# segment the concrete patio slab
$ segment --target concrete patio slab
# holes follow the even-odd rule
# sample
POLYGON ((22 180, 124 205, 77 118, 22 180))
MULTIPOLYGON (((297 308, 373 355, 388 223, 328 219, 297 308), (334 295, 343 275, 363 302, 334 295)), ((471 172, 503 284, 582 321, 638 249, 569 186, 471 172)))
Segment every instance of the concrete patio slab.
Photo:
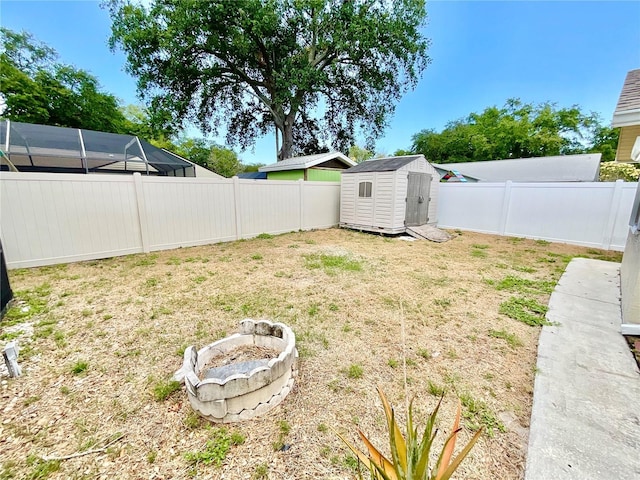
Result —
POLYGON ((575 258, 568 266, 551 297, 547 318, 553 325, 543 327, 539 341, 538 358, 528 450, 525 480, 633 480, 640 478, 640 373, 625 341, 619 332, 621 322, 619 268, 617 263, 575 258))

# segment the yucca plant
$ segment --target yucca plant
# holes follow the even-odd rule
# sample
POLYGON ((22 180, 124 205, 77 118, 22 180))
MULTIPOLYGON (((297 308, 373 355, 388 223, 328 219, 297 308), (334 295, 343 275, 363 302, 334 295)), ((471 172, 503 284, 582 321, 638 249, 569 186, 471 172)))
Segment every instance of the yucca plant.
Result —
POLYGON ((452 430, 445 442, 433 468, 430 468, 430 457, 437 431, 435 424, 438 411, 442 401, 442 397, 433 412, 429 415, 421 440, 413 423, 412 406, 413 400, 410 404, 407 412, 406 439, 402 433, 396 420, 394 412, 382 390, 378 387, 377 389, 383 404, 388 426, 391 456, 391 460, 385 457, 368 439, 359 429, 358 434, 368 449, 368 454, 364 453, 354 446, 341 435, 337 433, 340 438, 349 448, 369 471, 373 480, 448 480, 472 448, 480 436, 482 429, 478 430, 469 442, 452 461, 453 454, 458 433, 461 429, 459 425, 461 412, 461 406, 459 400, 456 415, 452 430))

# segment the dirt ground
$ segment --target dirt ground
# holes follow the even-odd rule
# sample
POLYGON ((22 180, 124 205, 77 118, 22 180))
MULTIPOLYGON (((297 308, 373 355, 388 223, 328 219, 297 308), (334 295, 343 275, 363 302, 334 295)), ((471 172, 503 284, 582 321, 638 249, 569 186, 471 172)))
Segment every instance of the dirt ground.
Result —
POLYGON ((455 475, 457 479, 519 479, 523 476, 539 326, 530 326, 500 313, 501 305, 518 296, 547 305, 550 290, 574 255, 620 261, 620 254, 560 244, 456 231, 449 243, 413 242, 345 230, 329 229, 242 241, 10 272, 11 285, 19 302, 0 324, 1 345, 14 338, 20 345, 23 376, 12 380, 2 370, 0 394, 0 478, 245 479, 354 479, 354 459, 332 430, 338 430, 360 446, 358 427, 384 451, 389 452, 384 415, 375 387, 380 385, 403 420, 406 397, 415 397, 414 417, 418 421, 434 408, 442 391, 446 392, 441 410, 438 449, 450 428, 458 397, 463 399, 464 428, 460 439, 464 443, 481 424, 486 431, 455 475), (175 391, 168 381, 181 364, 185 346, 202 346, 233 333, 244 318, 264 318, 289 324, 296 334, 300 358, 295 387, 281 405, 262 418, 226 427, 245 442, 231 447, 220 465, 191 461, 189 453, 204 451, 217 428, 193 415, 183 387, 175 391), (42 458, 82 454, 73 458, 44 462, 42 458))

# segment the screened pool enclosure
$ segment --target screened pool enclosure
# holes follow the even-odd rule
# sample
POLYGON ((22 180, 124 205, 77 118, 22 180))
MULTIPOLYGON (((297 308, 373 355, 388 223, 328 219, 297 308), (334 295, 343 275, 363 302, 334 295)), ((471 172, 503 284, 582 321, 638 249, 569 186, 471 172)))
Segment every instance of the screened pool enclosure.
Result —
POLYGON ((135 136, 110 133, 79 129, 31 124, 2 120, 0 124, 0 149, 3 155, 0 163, 2 170, 9 170, 25 172, 90 173, 128 173, 139 172, 144 175, 195 177, 195 168, 193 164, 166 150, 158 148, 135 136))

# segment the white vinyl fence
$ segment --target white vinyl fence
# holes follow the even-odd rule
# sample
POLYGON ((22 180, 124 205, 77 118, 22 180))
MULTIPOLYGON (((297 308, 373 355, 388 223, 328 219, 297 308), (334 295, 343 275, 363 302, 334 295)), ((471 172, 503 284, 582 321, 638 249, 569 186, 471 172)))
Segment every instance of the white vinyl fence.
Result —
POLYGON ((152 177, 138 175, 89 175, 1 172, 0 177, 0 233, 8 268, 39 266, 220 242, 252 237, 264 233, 275 234, 299 230, 326 228, 339 224, 340 184, 334 182, 262 181, 234 179, 152 177))
MULTIPOLYGON (((249 238, 264 233, 275 234, 300 230, 328 228, 339 224, 340 183, 331 182, 265 181, 230 179, 157 177, 134 175, 89 175, 1 172, 0 177, 0 233, 8 268, 18 268, 78 261, 249 238)), ((509 183, 439 184, 438 225, 443 228, 457 228, 495 234, 533 238, 622 251, 625 245, 636 183, 509 183)))
POLYGON ((637 183, 618 182, 578 183, 475 183, 471 184, 453 183, 444 183, 440 185, 438 216, 438 226, 442 228, 456 228, 500 235, 533 238, 612 250, 623 251, 629 230, 629 220, 637 183))

